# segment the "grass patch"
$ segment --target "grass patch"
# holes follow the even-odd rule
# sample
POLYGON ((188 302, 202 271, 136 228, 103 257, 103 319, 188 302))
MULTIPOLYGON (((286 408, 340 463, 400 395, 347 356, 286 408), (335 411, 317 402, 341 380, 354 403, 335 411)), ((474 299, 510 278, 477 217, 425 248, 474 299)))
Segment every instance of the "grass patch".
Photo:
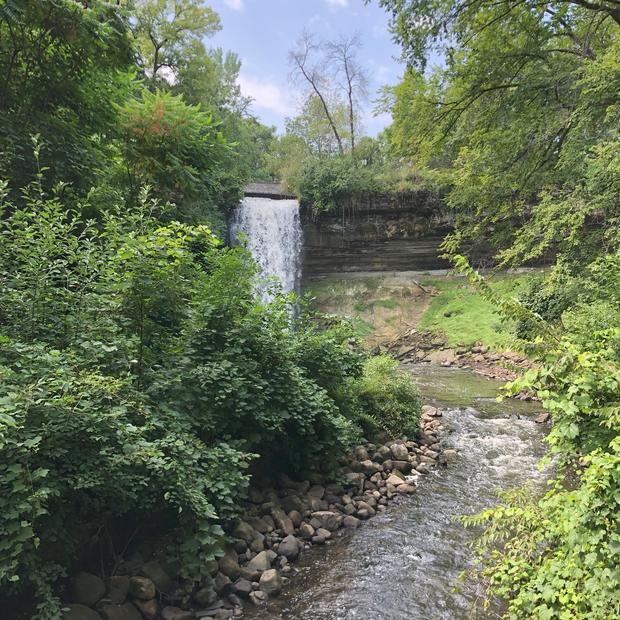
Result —
MULTIPOLYGON (((446 336, 448 343, 451 347, 468 346, 480 342, 496 349, 512 349, 518 344, 514 332, 514 322, 502 320, 494 304, 484 299, 478 290, 462 277, 447 277, 445 278, 423 278, 422 283, 433 287, 439 294, 433 300, 421 319, 419 327, 423 329, 442 331, 446 336)), ((488 282, 499 295, 516 297, 526 287, 533 275, 527 274, 508 274, 491 277, 488 282)))
POLYGON ((394 299, 385 298, 387 299, 379 299, 374 301, 373 303, 375 307, 380 307, 388 309, 394 309, 399 306, 398 302, 394 299))

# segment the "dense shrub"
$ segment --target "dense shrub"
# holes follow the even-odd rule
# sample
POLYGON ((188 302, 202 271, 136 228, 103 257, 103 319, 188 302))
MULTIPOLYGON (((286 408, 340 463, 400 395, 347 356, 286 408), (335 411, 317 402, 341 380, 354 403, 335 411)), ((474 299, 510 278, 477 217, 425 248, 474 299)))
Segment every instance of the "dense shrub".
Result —
MULTIPOLYGON (((511 385, 509 392, 513 395, 525 390, 534 392, 552 417, 553 425, 547 438, 549 453, 546 462, 553 461, 552 480, 548 492, 541 496, 525 488, 505 494, 500 505, 468 518, 466 522, 485 529, 475 548, 480 563, 476 575, 487 587, 486 603, 499 596, 506 604, 505 618, 577 619, 610 620, 620 617, 620 574, 617 561, 620 548, 620 534, 617 527, 620 510, 620 409, 617 402, 620 389, 620 253, 612 252, 570 274, 573 301, 554 326, 521 305, 503 304, 509 317, 528 321, 537 345, 533 350, 538 365, 511 385)), ((554 286, 554 273, 548 277, 549 286, 554 286)))
POLYGON ((400 437, 413 437, 418 433, 421 404, 419 392, 412 378, 407 371, 400 369, 398 362, 387 355, 380 355, 366 360, 362 376, 355 385, 355 392, 360 401, 362 419, 367 426, 369 431, 384 430, 391 438, 400 437))
POLYGON ((22 206, 8 202, 6 184, 0 187, 0 554, 0 587, 14 592, 33 585, 42 605, 39 617, 54 618, 58 608, 49 588, 75 558, 85 539, 124 536, 113 528, 118 519, 137 524, 148 514, 150 524, 175 531, 182 576, 197 581, 222 542, 221 524, 236 514, 248 482, 247 466, 255 457, 268 472, 307 468, 319 462, 325 469, 360 435, 356 420, 341 411, 336 395, 359 375, 361 360, 348 331, 337 324, 320 328, 303 319, 291 325, 291 300, 282 297, 265 306, 254 295, 255 266, 245 249, 223 249, 205 225, 161 224, 161 207, 143 192, 134 210, 107 205, 100 223, 84 221, 57 196, 46 196, 39 182, 24 190, 22 206))

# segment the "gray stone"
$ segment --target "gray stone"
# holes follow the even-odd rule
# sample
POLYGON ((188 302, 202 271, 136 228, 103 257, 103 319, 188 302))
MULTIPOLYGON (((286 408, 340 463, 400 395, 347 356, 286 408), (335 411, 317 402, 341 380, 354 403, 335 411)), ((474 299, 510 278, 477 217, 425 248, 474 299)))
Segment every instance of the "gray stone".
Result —
POLYGON ((405 474, 411 471, 412 467, 410 462, 408 460, 398 461, 394 460, 396 461, 393 461, 393 469, 395 469, 405 474))
POLYGON ((358 446, 355 450, 355 456, 357 460, 361 462, 369 459, 369 457, 367 449, 363 446, 358 446))
POLYGON ((454 462, 458 459, 458 452, 454 449, 445 449, 441 454, 439 458, 439 463, 446 464, 454 462))
POLYGON ((262 573, 259 583, 260 590, 269 596, 275 596, 280 593, 282 586, 282 580, 276 569, 270 569, 262 573))
POLYGON ((396 487, 401 484, 404 484, 405 482, 404 478, 396 473, 391 473, 386 480, 386 484, 388 485, 392 485, 396 487))
POLYGON ((63 620, 101 620, 101 616, 92 609, 82 604, 72 604, 64 606, 68 609, 63 613, 63 620))
POLYGON ((312 498, 310 502, 310 511, 313 512, 321 511, 325 511, 329 509, 329 505, 327 501, 323 499, 312 498))
POLYGON ((193 612, 183 610, 179 608, 171 606, 163 607, 161 614, 162 620, 194 620, 194 616, 193 612))
POLYGON ((404 461, 408 460, 408 452, 407 448, 404 444, 396 443, 389 446, 394 460, 404 461))
POLYGON ((353 516, 347 515, 343 520, 343 525, 345 528, 354 529, 360 526, 360 520, 353 516))
POLYGON ((299 511, 303 510, 302 500, 296 495, 289 495, 281 499, 281 505, 284 511, 288 513, 292 511, 299 511))
POLYGON ((361 465, 364 473, 368 476, 370 476, 380 471, 382 468, 380 465, 368 459, 360 462, 360 466, 361 465))
POLYGON ((119 576, 112 576, 108 579, 107 588, 107 598, 114 604, 122 604, 126 601, 129 591, 130 583, 130 579, 128 576, 123 575, 119 576))
POLYGON ((290 512, 289 513, 289 517, 293 523, 294 527, 297 528, 301 525, 303 519, 301 514, 298 510, 294 510, 290 512))
POLYGON ((301 538, 308 540, 312 538, 315 533, 315 529, 308 523, 305 522, 300 525, 299 530, 299 534, 301 538))
POLYGON ((341 515, 328 511, 320 511, 312 513, 311 525, 316 529, 321 528, 331 531, 336 531, 340 526, 342 519, 341 515), (319 524, 315 526, 315 522, 319 524))
POLYGON ((130 577, 130 586, 129 590, 132 597, 141 600, 148 600, 156 597, 156 587, 152 580, 146 577, 138 576, 130 577))
POLYGON ((271 514, 277 527, 283 531, 287 535, 294 534, 294 526, 291 520, 288 516, 281 508, 275 508, 271 510, 271 514))
POLYGON ((93 574, 85 572, 79 572, 72 581, 71 587, 72 597, 76 603, 92 607, 104 596, 106 589, 104 582, 101 578, 93 574))
POLYGON ((246 521, 253 529, 262 534, 269 532, 269 527, 268 523, 264 519, 260 517, 253 516, 248 518, 247 516, 246 521))
POLYGON ((155 585, 158 590, 163 593, 170 594, 175 590, 175 584, 174 582, 166 571, 162 566, 160 562, 155 559, 144 564, 140 570, 140 574, 150 579, 155 585))
POLYGON ((210 586, 199 589, 194 595, 193 599, 199 606, 204 607, 208 607, 216 601, 218 596, 214 588, 210 586))
POLYGON ((325 489, 322 485, 315 484, 309 488, 307 493, 310 497, 318 499, 322 499, 325 493, 325 489))
POLYGON ((228 549, 222 557, 218 559, 219 571, 233 580, 239 576, 239 565, 238 554, 232 549, 228 549))
POLYGON ((256 536, 256 532, 253 527, 244 521, 240 521, 233 530, 232 534, 234 537, 242 540, 249 544, 256 536))
POLYGON ((101 614, 104 620, 143 620, 142 615, 134 605, 130 603, 126 603, 122 605, 104 605, 101 611, 101 614))
POLYGON ((253 590, 251 581, 246 579, 240 578, 232 584, 232 591, 236 594, 242 597, 247 598, 253 590))
POLYGON ((267 594, 260 590, 256 590, 258 591, 253 591, 250 595, 249 599, 254 605, 258 606, 264 603, 267 598, 267 594))
POLYGON ((214 579, 213 585, 216 592, 221 595, 229 590, 231 583, 231 581, 229 577, 218 571, 214 579))
POLYGON ((271 561, 270 556, 267 551, 262 551, 256 555, 253 559, 249 561, 246 567, 249 570, 253 572, 262 572, 271 568, 271 561))
POLYGON ((250 550, 254 553, 258 553, 264 549, 264 545, 265 537, 263 534, 256 532, 257 536, 252 540, 249 546, 250 550))
POLYGON ((299 545, 297 540, 294 536, 290 535, 282 540, 279 545, 277 550, 278 554, 283 556, 290 560, 295 560, 299 554, 299 545))

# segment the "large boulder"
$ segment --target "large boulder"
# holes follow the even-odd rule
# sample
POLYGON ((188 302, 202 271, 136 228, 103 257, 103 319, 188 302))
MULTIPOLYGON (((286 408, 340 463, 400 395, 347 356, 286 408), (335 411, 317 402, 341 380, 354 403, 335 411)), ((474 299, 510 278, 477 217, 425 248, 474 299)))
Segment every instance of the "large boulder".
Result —
POLYGON ((130 584, 130 580, 129 576, 123 575, 115 575, 117 576, 112 576, 108 579, 107 588, 107 598, 114 604, 123 604, 126 600, 129 592, 130 584))
POLYGON ((63 620, 101 620, 101 616, 92 609, 82 604, 72 604, 70 605, 66 605, 66 610, 63 616, 63 620))
POLYGON ((71 587, 72 597, 75 602, 87 606, 92 607, 104 596, 106 589, 105 584, 101 578, 93 574, 85 572, 81 572, 76 575, 72 581, 71 587))
POLYGON ((271 514, 277 527, 284 532, 285 535, 289 535, 294 534, 294 526, 292 521, 284 511, 280 508, 272 508, 271 514))
POLYGON ((399 443, 395 443, 390 446, 391 453, 394 460, 400 461, 404 461, 408 460, 408 451, 406 445, 399 443))
POLYGON ((249 571, 256 572, 262 572, 271 568, 271 556, 268 551, 262 551, 256 555, 253 559, 249 561, 246 567, 249 571))
POLYGON ((278 554, 283 556, 292 561, 296 559, 299 554, 299 544, 297 540, 294 536, 290 535, 282 540, 279 545, 277 550, 278 554))
POLYGON ((130 603, 126 603, 122 605, 104 605, 101 612, 102 617, 106 620, 143 620, 142 615, 134 605, 130 603))
POLYGON ((131 595, 134 599, 147 600, 155 598, 156 594, 156 587, 152 580, 146 577, 138 576, 130 577, 130 586, 129 590, 131 595))
POLYGON ((312 517, 310 524, 316 529, 322 528, 329 531, 335 531, 341 526, 342 516, 336 513, 329 511, 319 511, 312 513, 312 517))
POLYGON ((275 596, 279 594, 282 588, 282 580, 277 570, 274 569, 270 569, 262 573, 259 584, 260 590, 269 596, 275 596))

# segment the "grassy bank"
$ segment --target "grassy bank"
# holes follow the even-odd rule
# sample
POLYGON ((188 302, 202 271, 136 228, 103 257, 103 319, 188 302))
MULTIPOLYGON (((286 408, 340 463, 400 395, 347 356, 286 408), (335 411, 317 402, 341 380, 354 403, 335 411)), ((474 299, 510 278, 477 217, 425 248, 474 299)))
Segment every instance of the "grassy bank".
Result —
MULTIPOLYGON (((514 335, 514 325, 509 321, 502 320, 494 305, 482 297, 479 291, 464 278, 457 276, 414 275, 403 273, 399 274, 354 275, 329 278, 311 283, 306 290, 316 308, 324 312, 349 316, 358 332, 370 346, 388 342, 407 329, 416 328, 442 333, 450 347, 467 347, 480 342, 496 350, 509 350, 519 347, 514 335)), ((532 272, 515 274, 497 274, 488 278, 490 284, 497 293, 506 296, 516 296, 527 287, 532 277, 532 272)))

